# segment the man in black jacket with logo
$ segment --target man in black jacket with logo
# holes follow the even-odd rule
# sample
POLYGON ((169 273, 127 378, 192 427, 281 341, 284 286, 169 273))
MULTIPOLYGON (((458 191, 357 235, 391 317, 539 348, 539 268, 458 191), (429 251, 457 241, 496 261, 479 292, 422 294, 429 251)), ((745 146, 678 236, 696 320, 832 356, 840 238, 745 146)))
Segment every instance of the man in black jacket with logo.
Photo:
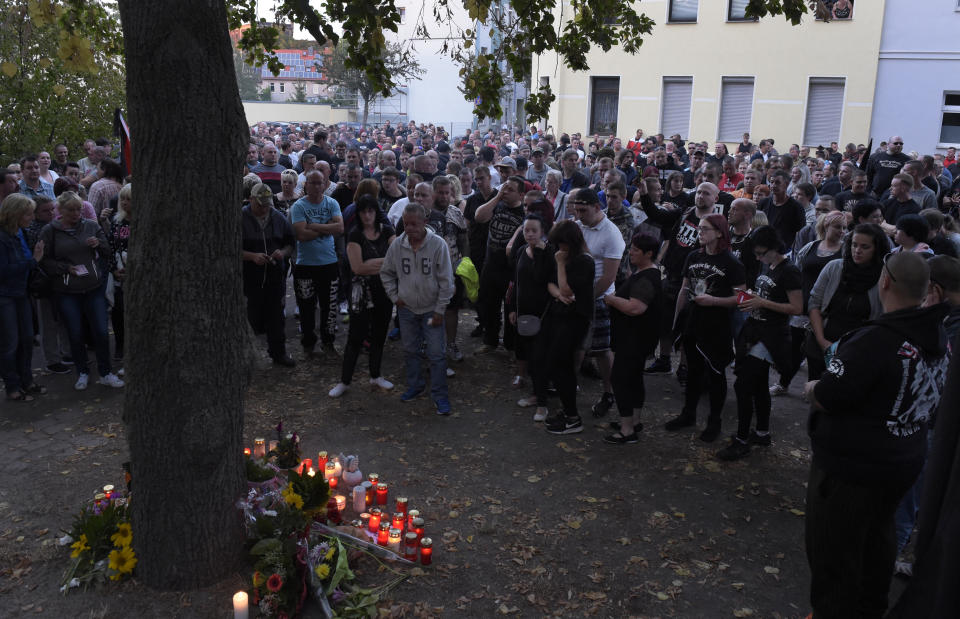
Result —
POLYGON ((885 314, 843 337, 821 380, 807 383, 805 392, 813 407, 808 426, 814 453, 807 493, 806 546, 811 573, 811 601, 814 618, 882 617, 887 609, 887 597, 896 554, 894 516, 897 506, 918 475, 924 463, 928 420, 939 402, 947 371, 946 338, 942 324, 944 305, 921 308, 929 284, 929 267, 921 254, 898 253, 886 258, 879 279, 879 296, 885 314))

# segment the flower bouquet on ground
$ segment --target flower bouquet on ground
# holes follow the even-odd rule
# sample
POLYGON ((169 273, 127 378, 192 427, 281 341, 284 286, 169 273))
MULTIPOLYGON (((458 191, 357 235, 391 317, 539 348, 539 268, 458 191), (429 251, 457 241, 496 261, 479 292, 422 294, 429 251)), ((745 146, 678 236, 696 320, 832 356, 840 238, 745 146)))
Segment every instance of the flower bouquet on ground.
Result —
POLYGON ((132 536, 127 500, 120 497, 105 497, 99 495, 85 506, 77 516, 69 533, 60 539, 60 545, 71 545, 71 563, 62 580, 61 592, 65 593, 75 587, 87 587, 110 580, 118 581, 130 575, 136 566, 137 559, 131 546, 132 536))

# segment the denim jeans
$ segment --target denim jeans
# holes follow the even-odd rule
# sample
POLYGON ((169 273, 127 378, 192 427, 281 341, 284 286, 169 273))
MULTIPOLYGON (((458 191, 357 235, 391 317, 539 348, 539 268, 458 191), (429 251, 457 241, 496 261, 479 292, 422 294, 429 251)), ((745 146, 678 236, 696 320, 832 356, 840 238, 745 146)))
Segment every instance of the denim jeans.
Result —
POLYGON ((30 304, 28 296, 21 297, 0 297, 0 372, 4 381, 7 394, 11 394, 31 385, 33 381, 31 372, 34 331, 30 304))
POLYGON ((442 323, 432 327, 428 323, 434 313, 415 314, 406 307, 400 307, 398 312, 402 342, 405 356, 406 383, 408 390, 419 390, 425 386, 422 370, 421 346, 425 345, 427 358, 430 364, 431 394, 434 400, 448 397, 446 373, 445 340, 445 331, 442 323))
POLYGON ((97 288, 83 293, 69 294, 57 294, 56 298, 61 315, 66 324, 70 339, 71 353, 78 374, 89 374, 88 356, 84 336, 84 320, 88 325, 94 340, 99 375, 103 377, 112 372, 107 324, 107 304, 105 296, 105 282, 97 288))
MULTIPOLYGON (((897 550, 898 554, 902 553, 912 535, 921 501, 921 493, 924 477, 926 461, 924 467, 914 483, 904 496, 897 509, 895 516, 895 521, 897 541, 897 550)), ((927 431, 927 459, 931 453, 933 441, 933 428, 927 431)))

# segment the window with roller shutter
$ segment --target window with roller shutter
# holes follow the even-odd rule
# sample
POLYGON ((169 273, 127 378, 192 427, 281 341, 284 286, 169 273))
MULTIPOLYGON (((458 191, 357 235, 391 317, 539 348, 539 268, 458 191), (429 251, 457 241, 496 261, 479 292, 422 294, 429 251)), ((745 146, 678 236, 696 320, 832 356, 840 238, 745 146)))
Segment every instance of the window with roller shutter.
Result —
POLYGON ((662 87, 660 132, 666 136, 678 134, 684 139, 688 138, 690 123, 691 102, 693 77, 664 77, 662 87))
POLYGON ((724 142, 739 142, 742 138, 742 134, 750 132, 752 113, 754 86, 754 77, 723 77, 722 82, 719 120, 718 125, 718 140, 724 142))
POLYGON ((829 145, 830 142, 839 141, 841 127, 845 87, 845 78, 811 77, 809 83, 803 144, 809 146, 829 145))

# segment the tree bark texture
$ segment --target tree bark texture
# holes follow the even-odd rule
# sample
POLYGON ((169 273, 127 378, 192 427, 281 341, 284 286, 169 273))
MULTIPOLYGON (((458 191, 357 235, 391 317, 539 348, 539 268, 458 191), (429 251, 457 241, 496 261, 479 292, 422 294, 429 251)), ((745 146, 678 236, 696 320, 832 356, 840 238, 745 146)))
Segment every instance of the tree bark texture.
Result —
POLYGON ((223 0, 174 0, 158 2, 119 1, 126 49, 128 113, 133 145, 133 220, 125 289, 127 335, 125 419, 132 459, 132 521, 138 573, 147 586, 162 589, 192 589, 217 581, 237 568, 243 556, 242 521, 235 504, 245 488, 242 458, 243 395, 249 378, 244 335, 246 327, 240 277, 240 176, 248 135, 244 111, 239 97, 223 0))

